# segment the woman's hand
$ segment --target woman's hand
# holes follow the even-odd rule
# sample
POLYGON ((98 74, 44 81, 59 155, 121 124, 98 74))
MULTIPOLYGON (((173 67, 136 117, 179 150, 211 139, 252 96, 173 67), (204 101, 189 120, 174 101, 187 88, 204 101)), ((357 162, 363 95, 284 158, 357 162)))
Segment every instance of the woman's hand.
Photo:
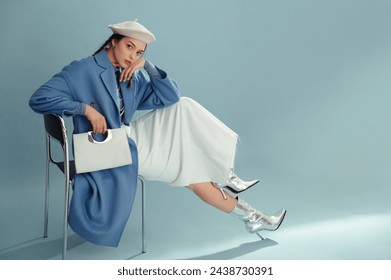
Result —
POLYGON ((92 128, 94 133, 106 133, 107 129, 107 125, 106 122, 105 117, 92 107, 93 106, 87 105, 86 108, 86 112, 85 114, 87 118, 91 124, 92 128))
POLYGON ((143 58, 139 58, 137 61, 130 66, 126 68, 123 69, 120 76, 120 82, 126 81, 131 79, 132 76, 135 71, 144 67, 145 63, 145 59, 143 58))

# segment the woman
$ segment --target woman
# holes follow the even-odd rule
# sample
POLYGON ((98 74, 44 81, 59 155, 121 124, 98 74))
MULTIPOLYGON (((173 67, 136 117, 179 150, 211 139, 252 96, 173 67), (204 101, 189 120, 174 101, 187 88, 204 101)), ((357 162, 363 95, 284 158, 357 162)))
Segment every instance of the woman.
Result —
POLYGON ((74 133, 92 131, 97 134, 104 134, 108 128, 126 126, 133 164, 112 169, 75 175, 69 215, 69 224, 77 234, 89 241, 100 245, 117 246, 131 210, 135 194, 138 174, 148 180, 157 180, 176 186, 186 186, 207 203, 244 221, 247 230, 252 233, 262 230, 277 230, 284 218, 286 210, 282 210, 273 216, 267 216, 240 199, 229 195, 226 190, 238 193, 246 190, 256 184, 258 180, 247 182, 240 179, 233 171, 237 135, 204 108, 193 100, 185 97, 180 98, 177 84, 162 70, 143 58, 147 45, 155 41, 154 35, 137 21, 128 21, 109 26, 113 34, 94 55, 71 63, 38 89, 30 99, 30 106, 36 112, 43 114, 57 114, 73 117, 74 133), (153 110, 133 121, 132 118, 136 110, 149 110, 153 110))

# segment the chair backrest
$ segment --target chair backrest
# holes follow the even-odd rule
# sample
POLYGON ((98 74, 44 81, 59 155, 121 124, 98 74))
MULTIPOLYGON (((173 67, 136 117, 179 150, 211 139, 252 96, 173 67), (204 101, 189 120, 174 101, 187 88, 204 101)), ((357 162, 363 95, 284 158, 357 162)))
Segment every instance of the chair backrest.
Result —
POLYGON ((46 114, 48 115, 44 115, 44 123, 46 132, 53 138, 60 142, 64 147, 64 143, 67 141, 67 137, 66 126, 64 120, 61 116, 52 114, 46 114))

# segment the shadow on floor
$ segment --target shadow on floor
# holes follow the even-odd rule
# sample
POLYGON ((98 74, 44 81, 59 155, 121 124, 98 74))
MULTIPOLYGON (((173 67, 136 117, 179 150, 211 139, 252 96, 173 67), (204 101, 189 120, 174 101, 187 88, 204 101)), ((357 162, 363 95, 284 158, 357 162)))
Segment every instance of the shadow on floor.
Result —
POLYGON ((262 240, 241 244, 240 246, 211 254, 206 255, 187 259, 184 260, 223 260, 234 259, 241 256, 257 251, 264 248, 273 246, 278 245, 278 243, 270 239, 267 238, 262 240))
MULTIPOLYGON (((30 240, 2 250, 0 252, 0 260, 41 260, 50 259, 62 254, 62 245, 63 239, 61 238, 53 240, 49 240, 42 238, 35 238, 37 239, 30 240)), ((76 235, 68 236, 68 250, 69 250, 78 246, 85 242, 76 235)))

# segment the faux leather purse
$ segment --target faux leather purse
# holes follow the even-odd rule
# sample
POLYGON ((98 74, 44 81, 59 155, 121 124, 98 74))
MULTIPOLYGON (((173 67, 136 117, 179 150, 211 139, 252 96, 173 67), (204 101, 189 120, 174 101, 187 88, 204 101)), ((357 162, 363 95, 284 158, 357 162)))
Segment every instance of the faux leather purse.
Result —
POLYGON ((132 164, 132 160, 125 127, 120 127, 122 128, 108 129, 106 138, 102 141, 98 141, 94 139, 92 131, 73 135, 74 158, 75 160, 76 174, 96 171, 118 167, 132 164))

